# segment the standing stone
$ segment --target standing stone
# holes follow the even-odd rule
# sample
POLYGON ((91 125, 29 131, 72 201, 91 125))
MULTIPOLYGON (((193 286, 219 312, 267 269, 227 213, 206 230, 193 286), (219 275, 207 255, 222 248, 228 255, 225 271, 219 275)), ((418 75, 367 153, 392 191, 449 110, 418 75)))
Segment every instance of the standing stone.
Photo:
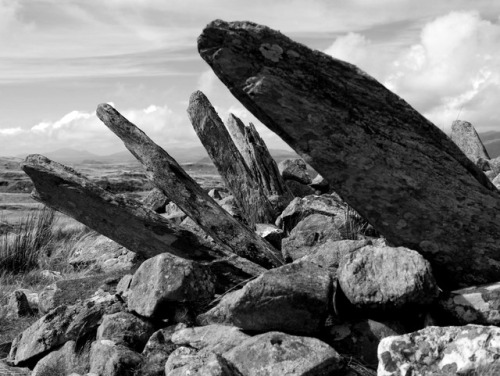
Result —
POLYGON ((500 328, 493 326, 468 325, 461 327, 438 327, 432 326, 416 332, 404 335, 387 337, 381 340, 378 349, 379 366, 377 376, 416 375, 420 376, 435 375, 445 376, 468 375, 498 375, 499 366, 494 373, 492 366, 498 365, 498 357, 500 353, 500 328), (489 368, 491 373, 481 372, 489 368))
POLYGON ((209 24, 198 39, 198 48, 201 55, 237 99, 265 125, 283 138, 304 160, 326 179, 337 193, 391 243, 419 251, 431 262, 440 286, 447 289, 500 281, 500 253, 498 249, 498 235, 500 231, 500 194, 486 177, 443 132, 391 91, 355 66, 310 49, 267 27, 249 22, 227 22, 216 20, 209 24))
POLYGON ((432 303, 437 297, 439 292, 429 264, 421 255, 414 251, 400 247, 396 248, 386 247, 366 246, 351 253, 342 260, 338 273, 339 282, 343 292, 350 302, 358 308, 367 310, 384 311, 405 308, 432 303))
POLYGON ((16 290, 10 295, 7 306, 7 311, 6 316, 9 317, 19 318, 29 316, 33 316, 34 312, 31 308, 29 303, 27 297, 24 292, 20 290, 16 290))
POLYGON ((457 144, 457 145, 468 158, 475 163, 477 163, 479 159, 488 160, 490 159, 489 155, 473 125, 469 122, 460 120, 455 120, 452 124, 452 131, 450 136, 451 140, 457 144))

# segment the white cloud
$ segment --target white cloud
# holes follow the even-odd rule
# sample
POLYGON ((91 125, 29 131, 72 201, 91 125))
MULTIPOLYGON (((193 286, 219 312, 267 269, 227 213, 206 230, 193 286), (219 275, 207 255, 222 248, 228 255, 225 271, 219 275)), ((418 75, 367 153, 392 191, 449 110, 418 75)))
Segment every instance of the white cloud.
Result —
POLYGON ((500 24, 482 19, 477 12, 452 12, 430 22, 423 27, 419 43, 412 46, 398 57, 393 64, 393 73, 387 77, 386 85, 407 100, 439 126, 448 129, 459 113, 461 118, 471 121, 477 127, 491 127, 498 126, 498 120, 496 124, 492 123, 491 118, 494 113, 496 120, 500 118, 499 105, 482 98, 481 93, 486 90, 497 98, 500 98, 500 52, 498 48, 500 41, 500 24))
MULTIPOLYGON (((20 146, 29 153, 37 153, 64 148, 84 149, 97 154, 109 154, 123 149, 122 142, 99 120, 94 112, 73 111, 54 121, 44 121, 26 130, 19 128, 0 129, 0 149, 2 155, 20 155, 20 146)), ((167 148, 171 146, 187 146, 198 141, 188 120, 180 117, 166 106, 151 105, 144 109, 128 109, 120 112, 129 120, 141 129, 156 143, 167 148)))

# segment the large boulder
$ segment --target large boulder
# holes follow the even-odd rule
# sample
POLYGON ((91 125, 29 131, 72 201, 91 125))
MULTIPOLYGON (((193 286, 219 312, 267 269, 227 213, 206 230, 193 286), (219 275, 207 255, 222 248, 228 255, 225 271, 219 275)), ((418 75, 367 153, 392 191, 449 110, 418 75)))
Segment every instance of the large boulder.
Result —
POLYGON ((325 343, 315 338, 294 336, 278 332, 269 332, 248 339, 222 355, 243 375, 250 376, 271 376, 275 375, 292 376, 307 376, 334 375, 343 370, 344 366, 341 356, 331 347, 325 343))
POLYGON ((307 170, 307 166, 305 162, 301 159, 297 158, 298 159, 286 159, 282 161, 278 164, 278 169, 284 180, 292 180, 296 181, 305 185, 311 184, 312 180, 307 170))
POLYGON ((207 267, 195 262, 164 253, 147 260, 138 268, 132 279, 127 297, 128 308, 140 315, 147 317, 166 318, 174 313, 177 302, 183 303, 204 304, 214 296, 214 284, 215 278, 207 267))
POLYGON ((16 290, 10 294, 8 302, 5 310, 5 314, 6 318, 19 318, 29 316, 34 316, 34 311, 31 307, 29 303, 28 299, 26 295, 22 290, 16 290))
POLYGON ((316 171, 329 181, 333 190, 351 206, 393 245, 406 247, 422 253, 431 263, 440 286, 446 290, 500 281, 500 255, 497 236, 500 232, 500 194, 480 169, 464 155, 460 148, 439 129, 394 93, 355 66, 309 48, 267 27, 249 22, 227 22, 217 19, 206 27, 198 39, 198 51, 236 98, 265 125, 281 137, 316 171))
POLYGON ((293 261, 311 253, 319 246, 330 240, 341 240, 345 232, 346 224, 346 217, 338 216, 329 216, 322 214, 311 214, 299 222, 293 229, 288 237, 283 239, 281 247, 284 259, 289 261, 293 261))
POLYGON ((153 324, 130 313, 124 312, 119 312, 112 314, 103 316, 102 322, 97 331, 97 340, 106 339, 111 340, 118 345, 124 345, 135 351, 141 352, 148 340, 155 330, 153 324))
POLYGON ((285 184, 290 191, 294 197, 298 197, 302 198, 311 195, 315 194, 315 190, 311 187, 308 185, 299 182, 295 180, 284 180, 285 184))
POLYGON ((248 283, 240 290, 228 294, 222 298, 218 305, 197 318, 202 325, 218 323, 233 325, 245 330, 262 332, 276 330, 294 333, 310 334, 317 333, 323 326, 327 317, 333 294, 333 284, 330 272, 314 264, 306 262, 285 265, 266 272, 254 280, 248 283))
POLYGON ((136 370, 140 367, 143 360, 142 356, 125 346, 116 344, 110 340, 96 340, 92 345, 90 353, 90 372, 102 376, 132 376, 136 375, 136 370))
POLYGON ((240 344, 242 342, 250 337, 249 335, 245 334, 237 327, 215 324, 206 326, 186 328, 176 331, 172 336, 171 342, 179 346, 187 346, 198 350, 205 349, 217 354, 221 354, 240 344))
POLYGON ((439 289, 436 283, 429 263, 418 252, 402 247, 386 247, 366 246, 351 253, 342 259, 338 274, 339 281, 342 291, 351 303, 358 308, 365 310, 379 311, 379 312, 430 304, 439 296, 439 289))
POLYGON ((455 142, 465 155, 475 163, 480 159, 486 160, 490 159, 489 155, 473 125, 469 122, 460 120, 456 120, 452 123, 450 139, 455 142))
POLYGON ((120 302, 113 295, 106 295, 102 296, 96 296, 71 306, 61 305, 43 316, 16 337, 12 344, 9 355, 8 360, 12 364, 20 366, 33 364, 44 354, 59 347, 68 341, 73 340, 77 340, 95 331, 102 321, 102 316, 120 311, 124 308, 120 302))
POLYGON ((447 316, 452 318, 458 323, 463 325, 467 324, 500 325, 500 282, 481 286, 467 288, 450 292, 442 296, 438 302, 440 307, 443 309, 447 316))
POLYGON ((32 372, 31 376, 65 375, 67 375, 73 372, 84 373, 88 371, 90 366, 88 352, 77 350, 75 341, 68 341, 59 349, 50 353, 38 361, 32 372))
POLYGON ((419 331, 404 335, 387 337, 381 340, 378 349, 379 366, 377 376, 386 376, 412 375, 419 376, 436 375, 445 376, 468 375, 495 375, 499 373, 483 373, 479 372, 498 364, 498 359, 500 352, 500 328, 493 326, 468 325, 461 327, 428 327, 419 331))
POLYGON ((178 347, 170 356, 168 360, 165 364, 165 375, 170 376, 243 376, 236 370, 232 366, 229 362, 220 355, 209 351, 198 351, 192 348, 186 347, 178 347))

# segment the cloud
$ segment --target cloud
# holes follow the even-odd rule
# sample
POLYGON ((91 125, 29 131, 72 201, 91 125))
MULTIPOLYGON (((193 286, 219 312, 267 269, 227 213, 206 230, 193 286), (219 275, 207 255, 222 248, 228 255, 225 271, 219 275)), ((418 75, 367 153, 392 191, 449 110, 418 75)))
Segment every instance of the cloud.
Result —
POLYGON ((392 67, 393 72, 387 77, 385 84, 409 102, 439 126, 447 129, 459 114, 461 118, 471 121, 477 126, 492 128, 498 125, 500 114, 499 105, 492 98, 500 98, 500 52, 498 48, 500 41, 500 24, 484 19, 476 12, 452 12, 427 23, 421 31, 419 43, 412 45, 393 62, 392 67), (488 97, 484 95, 487 91, 488 97))
MULTIPOLYGON (((0 130, 0 149, 3 155, 19 155, 21 149, 31 153, 41 153, 58 149, 62 147, 72 148, 80 150, 84 149, 97 154, 109 154, 123 149, 122 143, 97 117, 95 112, 72 111, 57 120, 40 122, 28 129, 10 128, 0 130)), ((197 142, 197 138, 191 126, 187 120, 178 116, 167 106, 151 105, 143 109, 127 109, 120 112, 129 120, 141 129, 156 143, 168 149, 169 146, 189 146, 197 142)))

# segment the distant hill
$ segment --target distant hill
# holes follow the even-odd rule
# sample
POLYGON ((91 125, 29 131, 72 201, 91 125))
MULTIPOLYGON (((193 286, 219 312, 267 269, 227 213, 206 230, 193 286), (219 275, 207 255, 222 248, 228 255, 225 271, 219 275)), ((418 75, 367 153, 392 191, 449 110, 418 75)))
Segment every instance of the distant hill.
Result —
MULTIPOLYGON (((274 160, 278 163, 285 159, 294 158, 300 158, 295 152, 291 151, 284 150, 278 149, 270 149, 269 151, 274 160)), ((207 156, 197 161, 196 164, 212 164, 212 162, 209 156, 207 154, 207 156)))
POLYGON ((489 132, 479 133, 479 135, 489 155, 492 159, 500 156, 500 131, 487 131, 489 132))

